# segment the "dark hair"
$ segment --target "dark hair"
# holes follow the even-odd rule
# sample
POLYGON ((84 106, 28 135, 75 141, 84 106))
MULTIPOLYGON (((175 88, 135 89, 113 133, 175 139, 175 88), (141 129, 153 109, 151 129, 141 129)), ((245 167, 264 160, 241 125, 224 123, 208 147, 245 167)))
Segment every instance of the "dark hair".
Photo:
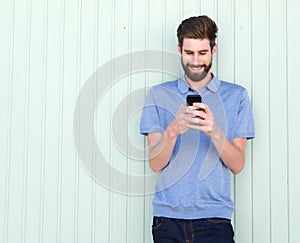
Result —
POLYGON ((184 38, 201 39, 207 39, 210 41, 210 45, 211 49, 213 48, 215 44, 215 40, 217 36, 218 28, 215 22, 207 16, 203 15, 202 16, 192 17, 189 18, 182 21, 177 30, 177 33, 178 43, 181 49, 182 49, 183 42, 184 38))

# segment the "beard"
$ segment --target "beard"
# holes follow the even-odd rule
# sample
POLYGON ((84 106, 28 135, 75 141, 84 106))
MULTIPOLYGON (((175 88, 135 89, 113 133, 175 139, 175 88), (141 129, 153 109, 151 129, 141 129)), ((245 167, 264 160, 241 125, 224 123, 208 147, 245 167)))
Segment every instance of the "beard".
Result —
POLYGON ((182 67, 183 67, 185 74, 188 78, 194 82, 199 82, 205 78, 210 70, 212 66, 212 59, 208 65, 205 64, 201 65, 193 65, 188 63, 186 64, 183 63, 183 58, 181 58, 182 67), (199 68, 202 70, 198 72, 193 72, 191 69, 194 68, 199 68))

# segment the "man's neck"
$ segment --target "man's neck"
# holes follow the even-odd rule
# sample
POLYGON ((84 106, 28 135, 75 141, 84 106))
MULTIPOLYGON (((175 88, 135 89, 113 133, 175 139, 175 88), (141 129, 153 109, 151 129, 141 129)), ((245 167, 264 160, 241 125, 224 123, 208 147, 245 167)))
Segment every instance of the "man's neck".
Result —
POLYGON ((210 71, 203 80, 196 82, 195 82, 191 80, 185 75, 185 78, 187 82, 190 86, 193 89, 199 92, 201 89, 209 84, 213 77, 213 76, 210 71))

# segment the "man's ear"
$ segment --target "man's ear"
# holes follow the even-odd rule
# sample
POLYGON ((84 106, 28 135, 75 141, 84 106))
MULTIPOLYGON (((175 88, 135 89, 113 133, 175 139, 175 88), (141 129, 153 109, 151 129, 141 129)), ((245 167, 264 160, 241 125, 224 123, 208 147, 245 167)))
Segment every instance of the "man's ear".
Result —
POLYGON ((215 57, 217 52, 218 44, 217 46, 216 42, 212 49, 212 53, 213 57, 215 57))
POLYGON ((182 53, 181 48, 179 44, 177 44, 177 47, 179 55, 183 54, 182 53))

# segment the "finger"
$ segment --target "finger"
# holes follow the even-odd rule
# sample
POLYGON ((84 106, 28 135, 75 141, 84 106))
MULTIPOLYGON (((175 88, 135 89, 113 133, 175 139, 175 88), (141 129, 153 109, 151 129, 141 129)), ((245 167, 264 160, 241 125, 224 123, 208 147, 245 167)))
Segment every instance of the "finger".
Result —
POLYGON ((214 114, 213 113, 207 104, 201 103, 193 103, 195 104, 195 108, 196 107, 205 113, 206 113, 206 117, 202 112, 203 117, 210 118, 208 117, 213 118, 214 116, 214 114))
POLYGON ((186 115, 185 120, 188 124, 196 125, 200 124, 200 123, 202 119, 198 117, 194 116, 189 116, 191 117, 187 116, 186 115))
POLYGON ((191 117, 195 117, 199 118, 203 120, 204 119, 208 119, 208 117, 207 113, 204 112, 206 111, 200 110, 199 110, 195 108, 195 109, 192 110, 188 112, 190 116, 191 117))
POLYGON ((179 109, 180 111, 184 111, 186 107, 186 105, 182 104, 181 104, 179 109))
POLYGON ((186 109, 186 113, 189 114, 193 115, 194 117, 199 116, 199 108, 195 106, 187 106, 186 109))
POLYGON ((206 111, 200 110, 202 111, 197 111, 197 113, 196 113, 198 117, 202 119, 202 120, 206 120, 210 117, 208 117, 208 113, 204 112, 206 111))
POLYGON ((181 115, 179 116, 184 115, 186 114, 186 105, 182 104, 181 104, 177 113, 179 114, 177 115, 181 115))
POLYGON ((186 109, 186 113, 190 114, 194 114, 192 113, 197 109, 195 107, 191 106, 186 106, 185 111, 186 109))
POLYGON ((202 103, 196 102, 197 103, 193 103, 193 104, 194 109, 201 110, 199 109, 204 109, 206 105, 202 103))
POLYGON ((209 115, 213 114, 212 113, 212 112, 208 105, 206 104, 202 104, 201 107, 204 111, 206 113, 209 115))
POLYGON ((203 131, 203 127, 197 124, 195 125, 196 124, 191 124, 190 123, 186 124, 187 127, 191 129, 200 130, 198 131, 203 131))
POLYGON ((186 125, 189 129, 193 129, 204 132, 206 134, 212 131, 212 130, 211 126, 202 125, 199 123, 200 124, 195 124, 187 123, 186 125))

